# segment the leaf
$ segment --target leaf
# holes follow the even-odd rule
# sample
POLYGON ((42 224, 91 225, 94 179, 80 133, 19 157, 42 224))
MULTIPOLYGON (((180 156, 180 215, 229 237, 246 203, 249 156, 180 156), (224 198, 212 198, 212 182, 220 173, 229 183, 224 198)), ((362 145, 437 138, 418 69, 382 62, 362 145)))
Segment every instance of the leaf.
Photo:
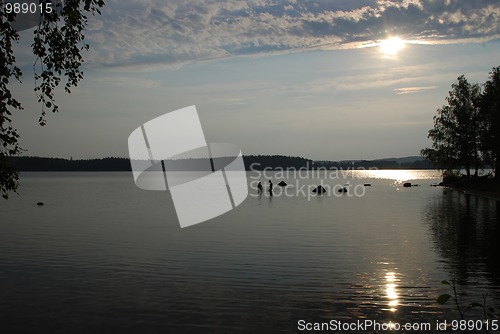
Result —
POLYGON ((451 286, 451 284, 446 280, 442 280, 441 283, 442 284, 451 286))
POLYGON ((437 299, 437 303, 441 304, 445 304, 451 297, 451 295, 447 294, 444 294, 440 295, 437 299))

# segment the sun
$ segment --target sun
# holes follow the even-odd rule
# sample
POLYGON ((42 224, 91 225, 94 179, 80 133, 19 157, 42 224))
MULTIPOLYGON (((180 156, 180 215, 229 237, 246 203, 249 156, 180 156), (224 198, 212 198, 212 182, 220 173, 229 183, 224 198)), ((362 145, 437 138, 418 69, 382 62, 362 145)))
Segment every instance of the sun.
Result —
POLYGON ((379 44, 381 54, 382 53, 387 56, 392 57, 396 56, 400 50, 404 48, 405 44, 405 41, 398 37, 392 37, 385 40, 382 40, 379 44))

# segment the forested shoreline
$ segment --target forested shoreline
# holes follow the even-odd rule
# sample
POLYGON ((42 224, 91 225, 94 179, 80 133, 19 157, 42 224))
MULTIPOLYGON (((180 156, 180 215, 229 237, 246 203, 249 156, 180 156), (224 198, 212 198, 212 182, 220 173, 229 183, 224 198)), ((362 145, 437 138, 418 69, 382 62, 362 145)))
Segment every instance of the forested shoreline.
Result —
MULTIPOLYGON (((316 169, 320 168, 333 169, 359 169, 363 168, 386 169, 434 169, 434 166, 425 160, 417 159, 413 161, 408 159, 391 159, 369 160, 339 161, 314 161, 310 159, 299 157, 276 155, 249 155, 244 157, 244 161, 246 170, 257 170, 270 169, 289 168, 316 169)), ((111 157, 95 159, 71 159, 44 157, 39 157, 22 156, 20 157, 11 157, 11 164, 20 172, 37 171, 132 171, 129 158, 115 157, 111 157)))

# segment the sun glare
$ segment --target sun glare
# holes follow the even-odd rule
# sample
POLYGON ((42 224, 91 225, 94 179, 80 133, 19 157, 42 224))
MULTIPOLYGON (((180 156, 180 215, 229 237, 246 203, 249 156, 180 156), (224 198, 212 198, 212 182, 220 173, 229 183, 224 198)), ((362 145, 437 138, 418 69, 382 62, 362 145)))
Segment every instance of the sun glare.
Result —
POLYGON ((389 56, 396 56, 399 51, 405 46, 405 41, 404 41, 398 37, 392 37, 385 40, 382 40, 379 44, 380 50, 384 55, 389 56))
POLYGON ((399 303, 398 301, 397 284, 396 273, 392 272, 388 272, 385 277, 387 282, 386 287, 386 296, 389 301, 388 305, 389 307, 389 311, 393 312, 397 311, 397 307, 399 303))

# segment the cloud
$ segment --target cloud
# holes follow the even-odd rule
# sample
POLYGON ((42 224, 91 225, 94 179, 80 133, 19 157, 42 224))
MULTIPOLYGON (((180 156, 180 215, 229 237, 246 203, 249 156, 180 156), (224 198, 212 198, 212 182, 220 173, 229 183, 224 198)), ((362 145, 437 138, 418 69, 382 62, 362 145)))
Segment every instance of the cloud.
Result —
POLYGON ((423 86, 419 87, 405 87, 394 89, 395 92, 399 95, 404 94, 408 94, 417 93, 429 90, 432 90, 437 88, 437 86, 423 86))
POLYGON ((417 92, 417 90, 433 89, 438 87, 432 86, 417 86, 393 89, 392 87, 407 85, 423 84, 435 81, 435 74, 431 75, 417 67, 408 67, 408 70, 404 71, 400 68, 396 68, 382 72, 378 69, 357 73, 352 71, 344 75, 336 75, 333 77, 319 78, 300 83, 300 85, 291 85, 282 89, 292 92, 294 95, 303 94, 319 94, 335 92, 343 92, 382 89, 388 89, 396 91, 399 94, 410 93, 409 89, 416 90, 411 92, 417 92))
POLYGON ((133 88, 144 88, 149 89, 162 87, 161 86, 160 80, 155 80, 143 78, 140 78, 132 76, 122 76, 118 77, 105 76, 99 77, 95 80, 102 82, 106 85, 125 86, 133 88))
POLYGON ((192 0, 142 0, 136 1, 108 0, 101 16, 90 18, 87 38, 93 50, 87 60, 90 65, 112 67, 155 67, 159 65, 176 66, 191 62, 238 56, 258 56, 263 54, 297 52, 313 49, 330 49, 355 47, 383 39, 390 35, 397 35, 417 43, 483 42, 500 38, 500 3, 483 0, 451 0, 447 1, 419 0, 390 1, 362 0, 341 1, 337 0, 300 1, 292 0, 259 0, 253 1, 231 0, 218 1, 192 0))
POLYGON ((222 105, 233 106, 245 105, 249 104, 248 100, 243 98, 213 98, 212 101, 222 105))

